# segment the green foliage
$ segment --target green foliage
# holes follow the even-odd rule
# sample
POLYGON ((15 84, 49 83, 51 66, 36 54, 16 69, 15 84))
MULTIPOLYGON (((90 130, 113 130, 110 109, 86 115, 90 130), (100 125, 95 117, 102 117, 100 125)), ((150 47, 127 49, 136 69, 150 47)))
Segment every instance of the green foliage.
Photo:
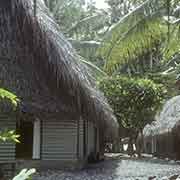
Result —
POLYGON ((107 27, 106 27, 109 23, 110 16, 109 18, 108 14, 105 11, 101 10, 94 9, 92 12, 87 10, 88 11, 84 11, 85 15, 70 28, 68 32, 72 38, 80 40, 90 41, 93 40, 99 40, 105 31, 107 27))
POLYGON ((180 53, 180 42, 179 44, 180 40, 180 26, 176 24, 172 24, 171 26, 170 33, 170 37, 164 44, 165 48, 164 49, 164 59, 167 63, 168 62, 173 59, 173 58, 176 53, 180 53))
POLYGON ((84 11, 83 6, 85 4, 84 0, 45 0, 45 3, 46 5, 49 9, 53 15, 56 20, 56 21, 60 26, 61 30, 65 33, 73 26, 73 24, 80 20, 84 15, 84 11))
MULTIPOLYGON (((108 14, 108 13, 103 10, 100 10, 96 8, 93 2, 95 2, 93 0, 89 1, 79 0, 45 0, 45 2, 47 6, 50 10, 55 18, 57 23, 60 25, 61 30, 72 44, 73 46, 77 51, 79 55, 86 59, 88 65, 90 61, 96 64, 97 66, 97 59, 95 55, 98 47, 99 47, 101 39, 108 29, 110 18, 108 14)), ((92 67, 91 65, 92 69, 94 69, 93 65, 92 67)))
POLYGON ((6 142, 9 141, 17 143, 21 143, 20 142, 18 139, 20 136, 16 134, 14 130, 7 130, 9 129, 1 131, 0 132, 0 141, 6 142))
POLYGON ((154 82, 158 84, 162 84, 167 90, 166 97, 166 99, 169 99, 175 96, 179 95, 179 91, 175 84, 176 84, 176 74, 162 74, 158 73, 160 74, 155 73, 157 74, 150 73, 152 74, 147 74, 146 76, 147 78, 152 80, 154 82))
POLYGON ((117 23, 120 19, 131 11, 133 7, 135 7, 140 3, 144 2, 146 0, 106 0, 107 4, 108 3, 111 15, 111 23, 117 23))
POLYGON ((105 69, 110 73, 116 71, 120 65, 126 63, 126 61, 133 60, 145 53, 150 49, 153 48, 154 43, 162 37, 164 33, 164 28, 160 26, 157 13, 162 5, 159 0, 155 6, 152 5, 157 1, 155 0, 153 1, 147 1, 143 3, 128 14, 121 18, 119 22, 111 28, 105 39, 104 44, 100 50, 100 53, 106 61, 105 69))
POLYGON ((90 4, 84 0, 45 0, 45 2, 47 6, 50 10, 55 18, 57 23, 59 24, 62 31, 66 36, 66 37, 74 39, 80 41, 86 41, 94 39, 98 39, 97 38, 99 34, 99 30, 104 28, 104 27, 109 21, 109 17, 106 12, 102 10, 98 10, 94 5, 93 1, 92 0, 90 4))
POLYGON ((162 66, 162 61, 163 63, 165 59, 169 61, 172 56, 179 51, 179 44, 178 35, 179 30, 178 19, 179 17, 174 9, 179 6, 179 1, 175 1, 169 0, 165 1, 161 0, 145 0, 147 1, 137 2, 137 6, 135 5, 132 11, 120 18, 120 20, 115 25, 111 27, 105 38, 101 48, 100 47, 99 53, 106 61, 104 69, 110 74, 118 73, 124 65, 127 70, 131 69, 135 69, 135 71, 139 72, 137 66, 145 63, 146 69, 152 69, 158 65, 162 66), (161 48, 155 49, 157 48, 157 44, 159 44, 161 48), (157 61, 161 61, 158 64, 157 61))
MULTIPOLYGON (((131 30, 135 32, 129 32, 129 30, 124 32, 119 31, 119 32, 113 33, 112 41, 108 42, 105 41, 104 46, 102 46, 99 50, 100 55, 105 59, 106 59, 106 63, 104 68, 107 73, 111 74, 118 70, 121 65, 125 64, 130 64, 132 65, 135 61, 136 65, 140 66, 143 62, 143 56, 146 56, 151 53, 155 50, 159 50, 157 48, 158 44, 162 41, 166 33, 166 30, 164 26, 159 24, 158 20, 157 22, 152 21, 148 23, 147 23, 143 21, 136 27, 131 30), (136 60, 139 60, 139 63, 137 64, 136 60)), ((144 61, 146 65, 146 67, 150 69, 150 59, 148 63, 148 61, 147 56, 144 61)))
POLYGON ((13 180, 30 180, 31 179, 31 175, 35 173, 37 171, 34 169, 26 170, 28 169, 23 169, 18 175, 13 178, 13 180))
POLYGON ((156 84, 152 81, 147 79, 137 79, 125 77, 116 76, 111 78, 105 79, 99 82, 99 85, 102 91, 103 91, 109 102, 113 108, 118 119, 120 124, 122 124, 125 128, 137 130, 143 129, 145 125, 152 122, 157 111, 159 109, 162 102, 166 93, 166 89, 160 84, 156 84))
POLYGON ((0 88, 0 103, 4 102, 2 101, 7 101, 11 104, 14 109, 16 109, 18 104, 19 100, 16 95, 4 89, 0 88))
POLYGON ((180 18, 179 7, 180 3, 179 0, 106 0, 110 7, 108 11, 96 9, 92 0, 87 6, 87 2, 83 0, 45 0, 46 4, 49 8, 65 34, 70 40, 80 55, 84 57, 90 65, 89 61, 93 63, 109 75, 124 73, 132 76, 136 73, 144 74, 145 73, 159 72, 165 68, 168 62, 174 59, 174 55, 180 51, 179 34, 179 26, 180 18))
MULTIPOLYGON (((0 89, 0 104, 5 103, 10 105, 13 109, 13 110, 17 110, 16 109, 20 100, 18 99, 16 95, 8 91, 1 88, 0 89)), ((20 135, 17 135, 15 131, 16 130, 12 130, 4 129, 0 131, 0 142, 7 142, 20 143, 19 139, 20 135)), ((33 174, 37 171, 34 169, 29 169, 31 170, 23 169, 18 175, 13 178, 13 180, 30 180, 32 174, 33 174)), ((0 107, 1 109, 1 105, 0 107)))
MULTIPOLYGON (((7 103, 10 107, 11 105, 12 110, 16 110, 16 109, 18 105, 19 100, 16 95, 8 91, 1 88, 0 89, 0 112, 4 111, 2 109, 2 104, 6 103, 6 109, 7 107, 7 103)), ((16 134, 14 130, 5 129, 4 131, 4 129, 0 131, 0 141, 7 142, 5 141, 10 141, 14 142, 19 143, 19 139, 18 141, 19 135, 16 134)))

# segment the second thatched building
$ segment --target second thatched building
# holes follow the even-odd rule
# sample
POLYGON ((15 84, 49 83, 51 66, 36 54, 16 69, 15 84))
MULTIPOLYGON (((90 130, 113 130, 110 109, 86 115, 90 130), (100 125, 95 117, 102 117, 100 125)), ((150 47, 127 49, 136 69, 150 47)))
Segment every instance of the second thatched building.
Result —
POLYGON ((156 156, 166 158, 180 159, 180 107, 180 96, 176 96, 166 102, 159 116, 157 116, 157 120, 150 125, 147 125, 144 130, 144 152, 149 154, 153 154, 156 156))

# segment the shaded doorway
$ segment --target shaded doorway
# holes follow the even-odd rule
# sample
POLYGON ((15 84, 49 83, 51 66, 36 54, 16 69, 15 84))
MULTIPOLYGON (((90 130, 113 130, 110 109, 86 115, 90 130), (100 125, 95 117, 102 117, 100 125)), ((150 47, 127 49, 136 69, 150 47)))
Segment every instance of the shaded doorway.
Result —
POLYGON ((21 121, 17 123, 16 128, 17 134, 21 136, 20 137, 19 139, 20 141, 21 142, 16 144, 16 158, 21 159, 32 159, 33 153, 33 122, 27 122, 21 121))
POLYGON ((174 137, 174 144, 175 158, 178 160, 180 160, 180 140, 178 136, 176 134, 174 137))

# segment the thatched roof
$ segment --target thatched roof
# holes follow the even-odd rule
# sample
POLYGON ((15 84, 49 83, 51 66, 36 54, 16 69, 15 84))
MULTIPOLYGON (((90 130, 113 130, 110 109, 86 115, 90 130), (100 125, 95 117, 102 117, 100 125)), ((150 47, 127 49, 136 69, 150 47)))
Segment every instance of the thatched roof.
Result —
POLYGON ((180 120, 180 96, 176 96, 172 98, 165 103, 161 112, 156 118, 157 120, 150 125, 147 125, 144 129, 144 134, 145 136, 154 135, 162 134, 170 132, 172 132, 173 129, 180 120))
POLYGON ((0 0, 0 67, 2 70, 0 73, 0 86, 14 92, 21 100, 25 109, 36 109, 39 111, 53 113, 59 113, 63 112, 67 114, 73 114, 73 117, 81 116, 86 119, 96 122, 104 131, 111 133, 116 132, 118 125, 112 111, 103 95, 99 92, 95 86, 94 79, 86 66, 80 62, 80 58, 74 50, 71 45, 64 37, 59 30, 58 26, 50 15, 42 0, 37 0, 37 9, 36 14, 34 17, 33 0, 0 0))

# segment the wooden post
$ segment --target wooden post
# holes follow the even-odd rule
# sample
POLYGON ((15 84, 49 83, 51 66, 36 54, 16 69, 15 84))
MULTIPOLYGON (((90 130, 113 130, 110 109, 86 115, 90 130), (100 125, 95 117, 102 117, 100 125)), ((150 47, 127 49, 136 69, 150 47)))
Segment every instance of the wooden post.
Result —
MULTIPOLYGON (((76 147, 77 151, 76 149, 77 153, 77 157, 79 160, 79 152, 80 146, 79 148, 80 144, 79 142, 80 134, 80 120, 78 117, 77 122, 77 149, 76 147)), ((80 118, 81 118, 81 117, 80 116, 80 118)))
POLYGON ((86 121, 87 120, 83 119, 83 156, 86 157, 87 153, 87 138, 86 140, 87 136, 86 135, 87 132, 86 129, 87 131, 86 126, 86 121))
POLYGON ((41 130, 40 124, 41 124, 39 119, 36 119, 34 122, 33 138, 33 159, 40 159, 40 138, 41 136, 40 131, 41 133, 40 128, 41 130))

